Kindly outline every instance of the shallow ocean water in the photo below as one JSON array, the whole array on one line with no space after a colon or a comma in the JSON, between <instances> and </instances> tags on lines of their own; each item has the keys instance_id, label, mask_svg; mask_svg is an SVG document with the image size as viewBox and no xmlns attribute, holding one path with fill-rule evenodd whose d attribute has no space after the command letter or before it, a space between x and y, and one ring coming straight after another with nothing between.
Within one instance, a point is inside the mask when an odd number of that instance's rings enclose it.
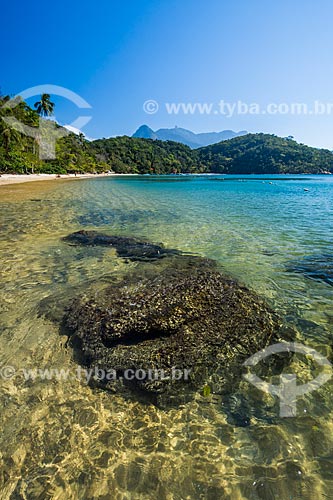
<instances>
[{"instance_id":1,"label":"shallow ocean water","mask_svg":"<svg viewBox=\"0 0 333 500\"><path fill-rule=\"evenodd\" d=\"M229 499L296 499L331 498L333 489L333 400L332 381L297 400L297 418L280 418L278 402L271 396L259 391L244 380L226 397L203 397L201 393L191 402L168 411L92 388L75 376L77 366L58 326L40 312L43 300L56 295L68 297L94 279L111 279L137 264L124 262L111 249L70 247L60 239L78 229L95 229L112 234L140 237L218 260L227 273L235 277L266 299L288 324L296 328L298 341L317 350L332 361L333 314L332 309L333 287L327 282L289 271L290 264L315 256L332 255L333 231L333 180L331 176L141 176L115 177L84 180L44 182L2 187L0 193L0 312L1 420L0 453L0 499ZM302 381L314 378L319 370L308 358L296 357L290 368ZM71 376L64 380L59 378L27 380L22 370L67 369ZM239 415L246 417L251 425L241 426Z\"/></svg>"}]
</instances>

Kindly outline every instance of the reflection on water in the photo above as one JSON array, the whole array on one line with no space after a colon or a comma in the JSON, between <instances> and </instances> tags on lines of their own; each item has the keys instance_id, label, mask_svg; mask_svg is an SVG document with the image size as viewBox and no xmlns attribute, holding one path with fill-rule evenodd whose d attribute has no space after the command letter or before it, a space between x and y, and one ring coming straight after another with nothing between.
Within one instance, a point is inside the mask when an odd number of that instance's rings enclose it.
<instances>
[{"instance_id":1,"label":"reflection on water","mask_svg":"<svg viewBox=\"0 0 333 500\"><path fill-rule=\"evenodd\" d=\"M121 235L134 236L217 259L227 271L264 296L286 321L296 327L298 340L331 357L333 314L331 310L333 288L322 280L314 281L304 274L289 272L288 265L307 256L331 254L333 239L333 182L329 177L305 178L290 181L273 176L268 182L263 178L230 179L226 182L197 177L186 178L187 182L153 177L110 178L65 182L50 182L2 187L0 194L1 217L0 366L10 366L17 371L15 377L1 380L0 497L6 499L225 499L301 499L330 498L333 487L333 413L332 382L298 400L298 417L289 419L279 418L277 402L269 395L260 392L245 381L224 399L198 395L193 401L168 411L93 389L75 378L64 380L26 380L20 369L41 368L77 369L71 353L56 324L40 313L43 300L54 295L70 298L75 290L98 278L115 279L137 263L125 263L112 249L71 247L60 241L62 237L83 227ZM290 371L298 373L300 381L315 377L316 371L310 360L300 357L293 361ZM249 417L251 425L244 427L238 425L238 415Z\"/></svg>"}]
</instances>

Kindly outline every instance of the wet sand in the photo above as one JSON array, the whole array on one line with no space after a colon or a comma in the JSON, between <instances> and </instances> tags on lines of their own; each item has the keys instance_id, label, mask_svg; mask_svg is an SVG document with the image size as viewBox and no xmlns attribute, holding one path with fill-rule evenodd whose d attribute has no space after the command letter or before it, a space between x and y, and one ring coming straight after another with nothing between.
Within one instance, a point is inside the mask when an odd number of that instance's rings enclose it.
<instances>
[{"instance_id":1,"label":"wet sand","mask_svg":"<svg viewBox=\"0 0 333 500\"><path fill-rule=\"evenodd\" d=\"M65 174L58 176L55 174L32 174L28 175L24 174L2 174L0 177L0 186L5 185L11 184L24 183L34 181L69 179L74 180L72 179L92 178L109 176L115 174L79 174L75 176L75 174Z\"/></svg>"}]
</instances>

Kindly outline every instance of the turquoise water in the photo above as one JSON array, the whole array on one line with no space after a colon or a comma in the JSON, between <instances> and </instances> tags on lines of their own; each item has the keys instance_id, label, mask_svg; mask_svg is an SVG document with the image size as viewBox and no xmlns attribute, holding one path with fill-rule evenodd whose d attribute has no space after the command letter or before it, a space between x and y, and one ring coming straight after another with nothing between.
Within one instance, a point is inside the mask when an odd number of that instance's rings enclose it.
<instances>
[{"instance_id":1,"label":"turquoise water","mask_svg":"<svg viewBox=\"0 0 333 500\"><path fill-rule=\"evenodd\" d=\"M298 341L314 348L331 359L333 324L332 300L333 288L325 279L312 279L301 273L291 272L290 267L308 257L333 255L333 178L329 176L123 176L73 181L57 181L2 187L0 193L1 316L0 365L14 367L15 376L1 381L1 396L0 489L4 498L167 499L299 499L330 498L333 487L332 382L298 400L298 416L290 419L278 418L278 406L273 398L250 386L246 381L226 400L205 400L199 393L192 403L167 411L92 389L79 380L23 380L20 368L64 367L74 371L76 366L57 326L41 313L40 306L43 299L58 295L71 297L74 290L100 277L119 275L136 263L127 264L110 249L68 247L60 238L78 229L95 229L112 234L136 236L218 260L226 271L264 297L286 322L296 328ZM302 379L311 380L317 369L308 359L296 358L290 369ZM239 427L235 417L238 407L249 416L251 426Z\"/></svg>"}]
</instances>

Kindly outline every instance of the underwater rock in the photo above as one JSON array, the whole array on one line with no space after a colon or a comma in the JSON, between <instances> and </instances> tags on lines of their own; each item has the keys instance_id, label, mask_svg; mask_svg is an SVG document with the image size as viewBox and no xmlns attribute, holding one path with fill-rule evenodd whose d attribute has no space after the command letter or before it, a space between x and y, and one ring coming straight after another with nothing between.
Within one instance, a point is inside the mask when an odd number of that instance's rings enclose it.
<instances>
[{"instance_id":1,"label":"underwater rock","mask_svg":"<svg viewBox=\"0 0 333 500\"><path fill-rule=\"evenodd\" d=\"M92 231L81 230L63 238L63 241L67 242L73 245L92 246L103 246L112 247L116 249L118 256L134 261L145 261L161 259L169 255L181 255L180 251L172 249L167 249L160 245L154 244L137 238L108 235Z\"/></svg>"},{"instance_id":2,"label":"underwater rock","mask_svg":"<svg viewBox=\"0 0 333 500\"><path fill-rule=\"evenodd\" d=\"M306 277L314 280L323 282L333 287L333 254L319 254L317 255L310 255L305 257L298 261L292 262L288 264L287 269L288 272L301 273Z\"/></svg>"},{"instance_id":3,"label":"underwater rock","mask_svg":"<svg viewBox=\"0 0 333 500\"><path fill-rule=\"evenodd\" d=\"M265 346L276 336L280 326L277 317L258 296L220 271L214 261L194 256L174 256L157 262L142 265L126 275L121 283L105 286L99 293L87 294L74 300L70 305L64 317L64 327L68 329L78 362L100 373L113 373L113 378L99 377L94 381L98 386L115 391L146 394L155 403L181 401L209 381L211 376L218 373L221 378L226 377L228 368L236 366L236 373L241 376L241 362ZM129 373L136 375L131 379L127 378Z\"/></svg>"}]
</instances>

